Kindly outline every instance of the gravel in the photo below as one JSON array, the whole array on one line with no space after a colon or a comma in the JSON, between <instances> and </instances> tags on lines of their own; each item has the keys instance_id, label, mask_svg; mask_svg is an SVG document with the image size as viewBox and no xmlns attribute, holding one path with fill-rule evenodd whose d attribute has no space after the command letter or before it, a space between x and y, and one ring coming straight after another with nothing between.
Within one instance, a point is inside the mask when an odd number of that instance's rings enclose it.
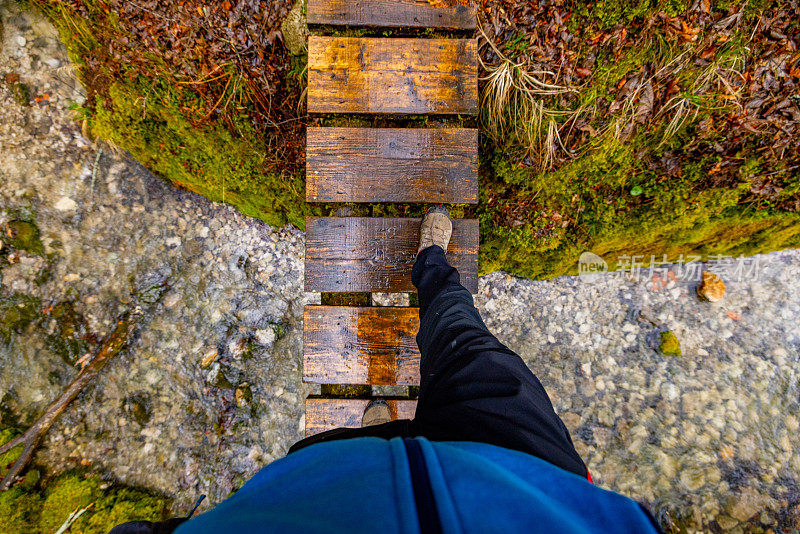
<instances>
[{"instance_id":1,"label":"gravel","mask_svg":"<svg viewBox=\"0 0 800 534\"><path fill-rule=\"evenodd\" d=\"M507 345L517 351L541 380L598 485L624 493L648 505L663 523L705 531L712 527L739 532L771 528L798 529L800 452L795 448L800 441L800 398L798 357L800 353L800 294L797 289L800 266L800 252L791 250L743 260L753 267L751 276L738 278L730 260L705 263L705 268L727 279L726 297L719 303L703 302L696 295L697 281L681 279L679 265L663 265L661 273L679 273L674 276L641 272L638 280L627 274L606 274L587 278L567 277L546 281L531 281L498 272L482 277L477 302L488 327ZM661 332L672 331L680 342L682 356L667 356L659 350Z\"/></svg>"},{"instance_id":2,"label":"gravel","mask_svg":"<svg viewBox=\"0 0 800 534\"><path fill-rule=\"evenodd\" d=\"M175 511L182 511L202 493L210 495L204 508L224 499L262 466L279 457L302 435L304 396L320 391L301 382L303 305L319 302L319 295L303 293L304 234L293 228L278 230L201 197L172 188L128 157L85 139L68 106L85 98L53 27L7 2L0 9L4 27L0 74L15 73L30 90L30 105L21 106L7 82L0 88L0 226L21 217L34 220L41 233L42 253L16 252L2 259L0 300L17 293L39 298L44 314L0 349L0 400L24 424L29 423L78 371L52 341L60 326L49 311L70 302L91 346L111 330L117 317L132 305L131 290L144 288L149 280L169 278L173 286L145 321L131 348L112 362L50 432L36 459L56 471L87 465L121 481L158 490L176 498ZM638 276L607 274L535 282L498 272L482 277L476 301L491 331L520 354L543 382L598 484L643 501L664 523L692 531L762 532L799 530L800 414L798 363L800 352L800 250L750 258L748 271L735 270L728 259L703 264L703 268L720 275L727 287L723 300L714 304L696 298L697 281L683 279L680 266L668 265ZM660 351L662 334L669 331L680 341L680 357ZM383 295L378 303L407 305L409 298Z\"/></svg>"}]
</instances>

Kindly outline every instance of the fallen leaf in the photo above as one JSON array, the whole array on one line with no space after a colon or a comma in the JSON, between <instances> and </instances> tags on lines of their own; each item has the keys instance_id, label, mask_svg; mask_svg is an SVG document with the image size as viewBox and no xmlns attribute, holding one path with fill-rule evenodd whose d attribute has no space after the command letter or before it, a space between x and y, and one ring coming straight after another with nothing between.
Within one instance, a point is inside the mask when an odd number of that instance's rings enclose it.
<instances>
[{"instance_id":1,"label":"fallen leaf","mask_svg":"<svg viewBox=\"0 0 800 534\"><path fill-rule=\"evenodd\" d=\"M735 321L741 321L742 317L737 313L732 311L727 311L727 316L728 314L729 318Z\"/></svg>"},{"instance_id":2,"label":"fallen leaf","mask_svg":"<svg viewBox=\"0 0 800 534\"><path fill-rule=\"evenodd\" d=\"M706 60L710 60L714 58L716 54L716 46L713 45L708 47L699 54L701 58Z\"/></svg>"}]
</instances>

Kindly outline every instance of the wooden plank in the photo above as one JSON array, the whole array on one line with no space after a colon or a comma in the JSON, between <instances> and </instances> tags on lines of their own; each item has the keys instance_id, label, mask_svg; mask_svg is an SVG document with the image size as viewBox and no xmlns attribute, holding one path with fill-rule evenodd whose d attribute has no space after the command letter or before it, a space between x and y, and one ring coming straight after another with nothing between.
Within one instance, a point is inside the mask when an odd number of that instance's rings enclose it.
<instances>
[{"instance_id":1,"label":"wooden plank","mask_svg":"<svg viewBox=\"0 0 800 534\"><path fill-rule=\"evenodd\" d=\"M477 129L391 128L330 128L308 127L307 134L306 182L308 202L341 202L478 203L478 133Z\"/></svg>"},{"instance_id":2,"label":"wooden plank","mask_svg":"<svg viewBox=\"0 0 800 534\"><path fill-rule=\"evenodd\" d=\"M415 338L419 328L418 308L404 307L353 307L331 306L306 306L304 312L304 381L314 383L339 384L400 385L420 385L419 364L420 355Z\"/></svg>"},{"instance_id":3,"label":"wooden plank","mask_svg":"<svg viewBox=\"0 0 800 534\"><path fill-rule=\"evenodd\" d=\"M411 270L416 257L419 241L420 219L408 218L308 217L306 222L305 290L312 292L412 292L416 291L411 281ZM478 268L478 220L456 219L447 254L448 261L459 270L462 284L474 294L477 290Z\"/></svg>"},{"instance_id":4,"label":"wooden plank","mask_svg":"<svg viewBox=\"0 0 800 534\"><path fill-rule=\"evenodd\" d=\"M308 111L314 113L450 114L476 114L478 110L477 63L477 39L422 39L333 37L311 36L309 40L308 87Z\"/></svg>"},{"instance_id":5,"label":"wooden plank","mask_svg":"<svg viewBox=\"0 0 800 534\"><path fill-rule=\"evenodd\" d=\"M361 422L364 411L370 399L333 399L308 397L306 401L306 437L336 428L361 428ZM392 414L393 419L413 419L417 401L405 399L386 399Z\"/></svg>"},{"instance_id":6,"label":"wooden plank","mask_svg":"<svg viewBox=\"0 0 800 534\"><path fill-rule=\"evenodd\" d=\"M308 24L392 27L462 29L476 29L476 12L473 7L458 5L447 7L435 7L427 0L308 0L307 11Z\"/></svg>"}]
</instances>

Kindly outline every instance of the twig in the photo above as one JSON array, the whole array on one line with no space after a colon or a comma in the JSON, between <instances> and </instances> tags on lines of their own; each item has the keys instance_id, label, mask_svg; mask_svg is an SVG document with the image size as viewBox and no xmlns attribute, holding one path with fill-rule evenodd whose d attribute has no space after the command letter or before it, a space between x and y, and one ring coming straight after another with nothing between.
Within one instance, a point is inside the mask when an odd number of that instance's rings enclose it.
<instances>
[{"instance_id":1,"label":"twig","mask_svg":"<svg viewBox=\"0 0 800 534\"><path fill-rule=\"evenodd\" d=\"M77 377L65 388L56 400L52 402L44 413L28 430L19 436L0 446L0 456L20 445L24 445L23 451L0 483L0 491L4 491L10 488L14 481L30 460L36 448L48 430L70 404L95 378L111 359L118 355L127 345L140 321L143 314L138 306L119 319L115 328L106 338L94 358L79 372Z\"/></svg>"},{"instance_id":2,"label":"twig","mask_svg":"<svg viewBox=\"0 0 800 534\"><path fill-rule=\"evenodd\" d=\"M77 509L72 512L67 519L55 533L56 534L63 534L69 530L72 525L82 515L92 507L95 503L93 502L83 508Z\"/></svg>"}]
</instances>

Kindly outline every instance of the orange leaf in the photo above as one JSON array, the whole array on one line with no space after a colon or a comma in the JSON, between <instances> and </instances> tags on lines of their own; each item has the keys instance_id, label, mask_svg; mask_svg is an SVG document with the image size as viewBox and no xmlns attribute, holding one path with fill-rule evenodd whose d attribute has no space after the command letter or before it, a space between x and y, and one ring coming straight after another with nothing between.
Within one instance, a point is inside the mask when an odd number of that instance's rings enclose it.
<instances>
[{"instance_id":1,"label":"orange leaf","mask_svg":"<svg viewBox=\"0 0 800 534\"><path fill-rule=\"evenodd\" d=\"M712 45L701 52L700 56L702 59L709 60L713 58L716 54L716 46Z\"/></svg>"},{"instance_id":2,"label":"orange leaf","mask_svg":"<svg viewBox=\"0 0 800 534\"><path fill-rule=\"evenodd\" d=\"M741 321L742 317L737 313L732 311L728 311L727 314L729 317L731 319L735 321Z\"/></svg>"}]
</instances>

